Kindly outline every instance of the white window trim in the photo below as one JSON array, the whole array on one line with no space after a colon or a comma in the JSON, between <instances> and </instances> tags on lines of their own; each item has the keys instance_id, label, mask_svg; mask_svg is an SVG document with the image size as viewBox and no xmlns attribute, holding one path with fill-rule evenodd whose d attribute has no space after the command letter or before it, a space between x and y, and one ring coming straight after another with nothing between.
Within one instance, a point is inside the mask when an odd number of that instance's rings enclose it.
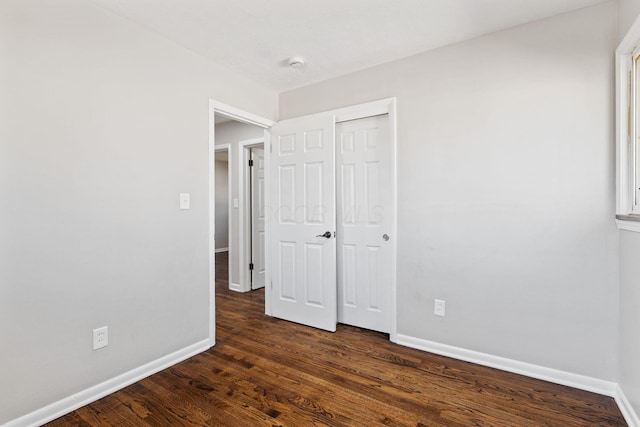
<instances>
[{"instance_id":1,"label":"white window trim","mask_svg":"<svg viewBox=\"0 0 640 427\"><path fill-rule=\"evenodd\" d=\"M616 50L616 164L616 223L619 229L640 232L640 212L634 212L635 186L635 172L633 163L635 156L635 125L636 115L633 110L634 86L635 77L633 73L633 58L637 55L640 44L640 17L633 25Z\"/></svg>"}]
</instances>

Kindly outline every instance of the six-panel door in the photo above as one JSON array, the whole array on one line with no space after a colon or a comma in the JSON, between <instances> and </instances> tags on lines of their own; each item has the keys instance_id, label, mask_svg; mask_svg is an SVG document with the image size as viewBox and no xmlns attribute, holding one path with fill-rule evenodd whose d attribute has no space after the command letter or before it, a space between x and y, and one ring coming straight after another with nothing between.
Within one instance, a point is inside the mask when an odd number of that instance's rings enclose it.
<instances>
[{"instance_id":1,"label":"six-panel door","mask_svg":"<svg viewBox=\"0 0 640 427\"><path fill-rule=\"evenodd\" d=\"M391 146L387 114L336 124L337 174L337 220L338 322L388 333L390 328L391 245L389 241L391 225Z\"/></svg>"},{"instance_id":2,"label":"six-panel door","mask_svg":"<svg viewBox=\"0 0 640 427\"><path fill-rule=\"evenodd\" d=\"M334 119L332 115L301 118L283 121L272 128L270 162L271 194L268 212L272 232L270 250L272 273L272 316L335 332L337 319L336 276L335 203L335 167L334 142L335 136Z\"/></svg>"}]
</instances>

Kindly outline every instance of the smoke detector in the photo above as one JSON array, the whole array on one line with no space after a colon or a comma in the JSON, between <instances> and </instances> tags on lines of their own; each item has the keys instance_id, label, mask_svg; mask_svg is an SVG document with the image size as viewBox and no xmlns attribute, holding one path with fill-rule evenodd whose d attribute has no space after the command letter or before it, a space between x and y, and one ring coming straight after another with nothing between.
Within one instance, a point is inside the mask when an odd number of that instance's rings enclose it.
<instances>
[{"instance_id":1,"label":"smoke detector","mask_svg":"<svg viewBox=\"0 0 640 427\"><path fill-rule=\"evenodd\" d=\"M305 62L304 58L303 58L299 56L295 56L290 58L288 63L289 63L290 68L297 69L298 69L304 66Z\"/></svg>"}]
</instances>

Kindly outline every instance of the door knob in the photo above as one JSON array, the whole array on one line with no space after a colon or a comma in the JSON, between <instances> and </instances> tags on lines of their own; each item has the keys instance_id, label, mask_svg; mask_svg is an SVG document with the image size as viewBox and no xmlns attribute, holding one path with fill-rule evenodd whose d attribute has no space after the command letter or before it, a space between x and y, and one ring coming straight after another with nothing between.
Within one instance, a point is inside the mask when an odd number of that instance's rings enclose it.
<instances>
[{"instance_id":1,"label":"door knob","mask_svg":"<svg viewBox=\"0 0 640 427\"><path fill-rule=\"evenodd\" d=\"M318 237L323 237L328 239L331 238L331 233L330 231L326 231L325 233L315 236Z\"/></svg>"},{"instance_id":2,"label":"door knob","mask_svg":"<svg viewBox=\"0 0 640 427\"><path fill-rule=\"evenodd\" d=\"M388 241L390 239L389 235L385 233L382 237L384 241Z\"/></svg>"}]
</instances>

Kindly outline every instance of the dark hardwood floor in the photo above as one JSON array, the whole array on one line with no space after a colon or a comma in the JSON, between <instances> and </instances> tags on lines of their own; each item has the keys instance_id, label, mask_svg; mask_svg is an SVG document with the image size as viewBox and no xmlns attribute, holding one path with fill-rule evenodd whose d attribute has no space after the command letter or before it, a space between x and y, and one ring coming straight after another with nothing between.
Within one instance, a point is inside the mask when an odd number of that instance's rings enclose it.
<instances>
[{"instance_id":1,"label":"dark hardwood floor","mask_svg":"<svg viewBox=\"0 0 640 427\"><path fill-rule=\"evenodd\" d=\"M218 276L216 295L217 345L209 350L54 421L49 426L176 426L207 425L230 426L507 426L621 426L626 425L613 399L586 392L394 345L386 335L343 325L333 334L264 316L264 291L239 294L228 290L226 253L217 258Z\"/></svg>"}]
</instances>

